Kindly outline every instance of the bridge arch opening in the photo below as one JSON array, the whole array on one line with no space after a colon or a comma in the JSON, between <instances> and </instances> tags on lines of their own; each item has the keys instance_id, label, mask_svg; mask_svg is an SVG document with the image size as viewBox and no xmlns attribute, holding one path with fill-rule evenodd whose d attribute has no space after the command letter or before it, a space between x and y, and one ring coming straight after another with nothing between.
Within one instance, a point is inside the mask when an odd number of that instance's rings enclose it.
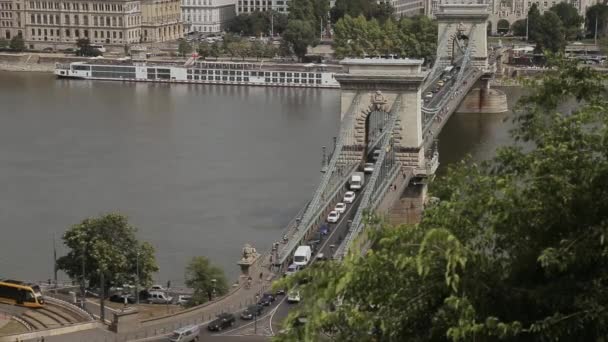
<instances>
[{"instance_id":1,"label":"bridge arch opening","mask_svg":"<svg viewBox=\"0 0 608 342\"><path fill-rule=\"evenodd\" d=\"M504 19L500 19L497 23L496 29L497 33L501 34L505 34L509 32L510 28L510 24L508 20Z\"/></svg>"}]
</instances>

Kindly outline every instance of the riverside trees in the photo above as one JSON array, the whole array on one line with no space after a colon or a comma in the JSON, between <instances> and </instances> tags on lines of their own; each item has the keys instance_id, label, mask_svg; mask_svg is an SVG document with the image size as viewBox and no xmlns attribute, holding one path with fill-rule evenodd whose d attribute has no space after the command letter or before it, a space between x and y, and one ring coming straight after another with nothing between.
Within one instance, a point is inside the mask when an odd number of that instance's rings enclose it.
<instances>
[{"instance_id":1,"label":"riverside trees","mask_svg":"<svg viewBox=\"0 0 608 342\"><path fill-rule=\"evenodd\" d=\"M431 62L436 53L437 25L425 16L419 16L411 18L403 18L397 22L390 19L381 24L375 19L367 20L364 16L352 17L348 15L339 20L335 26L334 47L335 53L338 58L372 56L396 54L406 57L417 58L424 58L427 63Z\"/></svg>"},{"instance_id":2,"label":"riverside trees","mask_svg":"<svg viewBox=\"0 0 608 342\"><path fill-rule=\"evenodd\" d=\"M192 299L192 305L199 305L211 300L214 295L219 296L226 294L229 289L226 278L222 269L212 265L206 257L198 256L200 257L194 257L187 266L185 279L186 285L194 290L194 295Z\"/></svg>"},{"instance_id":3,"label":"riverside trees","mask_svg":"<svg viewBox=\"0 0 608 342\"><path fill-rule=\"evenodd\" d=\"M133 284L137 282L138 270L140 283L144 288L152 283L152 274L158 271L153 246L146 242L139 242L135 235L137 229L128 223L128 218L115 212L97 217L87 218L77 224L70 227L63 236L64 243L70 250L68 254L58 259L57 264L58 269L65 271L71 279L78 279L82 281L84 262L84 279L89 282L89 286L94 287L101 286L100 278L102 272L105 277L103 285L107 288L112 285Z\"/></svg>"},{"instance_id":4,"label":"riverside trees","mask_svg":"<svg viewBox=\"0 0 608 342\"><path fill-rule=\"evenodd\" d=\"M288 317L286 333L277 337L277 341L319 340L318 336L327 335L338 341L550 341L596 341L608 335L608 285L608 117L606 77L568 62L552 61L553 69L544 76L542 82L530 83L530 95L524 98L514 118L517 126L512 133L517 143L499 150L492 161L477 163L467 160L454 167L431 187L431 192L442 200L426 209L421 223L415 226L388 227L381 223L368 223L379 230L367 228L374 245L365 257L351 255L341 264L330 262L318 264L282 282L292 284L308 279L300 288L303 300L299 310ZM566 101L578 101L578 109L561 113L558 108ZM307 315L306 325L295 324L302 315Z\"/></svg>"}]
</instances>

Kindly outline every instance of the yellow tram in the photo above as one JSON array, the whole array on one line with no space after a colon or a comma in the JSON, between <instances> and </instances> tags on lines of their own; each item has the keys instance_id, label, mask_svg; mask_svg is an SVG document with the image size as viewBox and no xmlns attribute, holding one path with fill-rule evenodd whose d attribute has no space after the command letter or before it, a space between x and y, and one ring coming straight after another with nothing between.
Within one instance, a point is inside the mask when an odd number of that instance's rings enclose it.
<instances>
[{"instance_id":1,"label":"yellow tram","mask_svg":"<svg viewBox=\"0 0 608 342\"><path fill-rule=\"evenodd\" d=\"M34 284L30 284L14 280L4 280L0 279L0 302L10 304L34 308L41 308L44 304L44 300L39 286Z\"/></svg>"}]
</instances>

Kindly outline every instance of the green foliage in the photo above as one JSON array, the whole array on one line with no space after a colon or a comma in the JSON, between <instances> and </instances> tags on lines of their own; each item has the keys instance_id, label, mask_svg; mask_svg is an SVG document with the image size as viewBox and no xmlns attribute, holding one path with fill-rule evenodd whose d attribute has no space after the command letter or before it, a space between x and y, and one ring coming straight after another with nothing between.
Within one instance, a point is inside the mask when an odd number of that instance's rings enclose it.
<instances>
[{"instance_id":1,"label":"green foliage","mask_svg":"<svg viewBox=\"0 0 608 342\"><path fill-rule=\"evenodd\" d=\"M561 51L565 48L566 44L565 35L565 29L559 17L553 11L547 11L542 16L537 30L535 34L536 50L539 51L546 49L554 53Z\"/></svg>"},{"instance_id":2,"label":"green foliage","mask_svg":"<svg viewBox=\"0 0 608 342\"><path fill-rule=\"evenodd\" d=\"M179 56L185 57L185 56L190 54L193 50L192 45L186 41L184 40L180 40L179 43L178 48L178 52Z\"/></svg>"},{"instance_id":3,"label":"green foliage","mask_svg":"<svg viewBox=\"0 0 608 342\"><path fill-rule=\"evenodd\" d=\"M283 40L288 44L295 54L300 59L306 55L308 46L313 46L317 44L318 40L313 27L311 21L297 20L290 20L286 30L283 35Z\"/></svg>"},{"instance_id":4,"label":"green foliage","mask_svg":"<svg viewBox=\"0 0 608 342\"><path fill-rule=\"evenodd\" d=\"M271 24L275 35L276 34L282 34L286 28L288 20L286 15L282 13L270 11L258 11L248 14L244 13L239 15L232 20L228 28L228 31L236 34L251 36L270 35L271 29ZM272 23L271 22L271 15L273 16Z\"/></svg>"},{"instance_id":5,"label":"green foliage","mask_svg":"<svg viewBox=\"0 0 608 342\"><path fill-rule=\"evenodd\" d=\"M3 49L8 47L9 43L9 41L3 38L0 38L0 49Z\"/></svg>"},{"instance_id":6,"label":"green foliage","mask_svg":"<svg viewBox=\"0 0 608 342\"><path fill-rule=\"evenodd\" d=\"M581 26L584 22L584 18L578 14L577 8L570 4L565 2L561 2L556 5L550 8L550 11L556 13L563 25L565 31L566 39L571 40L581 36L582 34L581 30Z\"/></svg>"},{"instance_id":7,"label":"green foliage","mask_svg":"<svg viewBox=\"0 0 608 342\"><path fill-rule=\"evenodd\" d=\"M362 16L354 18L347 15L335 24L334 46L335 53L338 58L372 56L396 54L406 57L417 58L423 58L428 62L432 61L436 53L437 25L425 16L419 16L411 18L403 18L397 23L390 19L381 24L375 19L367 20Z\"/></svg>"},{"instance_id":8,"label":"green foliage","mask_svg":"<svg viewBox=\"0 0 608 342\"><path fill-rule=\"evenodd\" d=\"M431 193L442 200L427 207L420 225L389 227L380 222L367 224L372 247L365 256L349 255L342 264L331 261L314 264L308 269L275 284L276 288L290 287L307 279L306 283L299 286L303 302L286 320L286 331L276 337L275 341L447 341L600 341L608 335L608 242L608 124L607 77L592 70L556 59L540 82L529 83L530 95L524 97L515 114L517 126L512 135L521 143L499 149L494 160L481 163L466 160L450 168L445 176L432 184ZM579 107L563 114L557 109L567 101L576 101ZM294 323L303 314L309 320L304 327Z\"/></svg>"},{"instance_id":9,"label":"green foliage","mask_svg":"<svg viewBox=\"0 0 608 342\"><path fill-rule=\"evenodd\" d=\"M10 40L9 47L10 49L18 52L26 50L25 49L25 43L22 37L23 36L17 35L19 36L15 36Z\"/></svg>"},{"instance_id":10,"label":"green foliage","mask_svg":"<svg viewBox=\"0 0 608 342\"><path fill-rule=\"evenodd\" d=\"M383 23L394 15L394 9L389 2L370 0L337 0L334 7L330 10L331 22L336 23L341 19L347 15L352 17L356 17L363 15L366 19L370 20L375 18L377 20L381 23Z\"/></svg>"},{"instance_id":11,"label":"green foliage","mask_svg":"<svg viewBox=\"0 0 608 342\"><path fill-rule=\"evenodd\" d=\"M220 44L221 43L215 42L210 46L209 56L214 57L217 59L221 54L222 52L222 48Z\"/></svg>"},{"instance_id":12,"label":"green foliage","mask_svg":"<svg viewBox=\"0 0 608 342\"><path fill-rule=\"evenodd\" d=\"M209 56L210 56L211 48L210 44L206 42L203 42L199 44L197 48L197 52L200 58L204 58L203 59Z\"/></svg>"},{"instance_id":13,"label":"green foliage","mask_svg":"<svg viewBox=\"0 0 608 342\"><path fill-rule=\"evenodd\" d=\"M192 259L186 268L185 278L185 282L188 287L194 289L194 293L192 301L192 305L200 305L210 300L214 294L218 296L224 295L228 292L229 288L226 278L222 269L212 265L206 257L199 256Z\"/></svg>"},{"instance_id":14,"label":"green foliage","mask_svg":"<svg viewBox=\"0 0 608 342\"><path fill-rule=\"evenodd\" d=\"M585 25L587 32L589 32L592 37L595 36L595 30L597 22L598 33L598 37L605 37L608 29L608 5L603 3L599 3L589 7L586 12L585 21Z\"/></svg>"},{"instance_id":15,"label":"green foliage","mask_svg":"<svg viewBox=\"0 0 608 342\"><path fill-rule=\"evenodd\" d=\"M511 30L514 36L525 37L526 35L526 19L521 19L514 22L511 27Z\"/></svg>"},{"instance_id":16,"label":"green foliage","mask_svg":"<svg viewBox=\"0 0 608 342\"><path fill-rule=\"evenodd\" d=\"M100 286L99 278L102 271L105 276L105 286L128 284L135 284L137 280L137 262L139 258L139 266L140 284L145 287L152 283L152 274L158 271L154 254L154 249L149 243L137 241L135 234L137 229L129 224L127 217L115 213L111 213L96 217L88 218L77 224L70 227L63 236L64 243L69 250L68 254L58 259L57 264L58 269L65 271L71 279L78 279L82 282L82 263L84 255L85 267L85 279L89 281L89 286L94 287Z\"/></svg>"},{"instance_id":17,"label":"green foliage","mask_svg":"<svg viewBox=\"0 0 608 342\"><path fill-rule=\"evenodd\" d=\"M77 55L81 56L90 57L100 56L102 54L98 49L92 48L90 44L90 40L87 38L82 38L77 40L76 44L78 48Z\"/></svg>"}]
</instances>

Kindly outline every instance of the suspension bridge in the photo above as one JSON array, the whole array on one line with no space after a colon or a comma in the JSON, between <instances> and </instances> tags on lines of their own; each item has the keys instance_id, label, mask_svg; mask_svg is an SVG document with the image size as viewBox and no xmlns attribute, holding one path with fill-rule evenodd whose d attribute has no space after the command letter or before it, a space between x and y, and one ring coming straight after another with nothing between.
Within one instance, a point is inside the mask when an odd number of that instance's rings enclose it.
<instances>
[{"instance_id":1,"label":"suspension bridge","mask_svg":"<svg viewBox=\"0 0 608 342\"><path fill-rule=\"evenodd\" d=\"M365 215L374 212L385 212L398 201L400 195L412 181L432 177L438 166L437 136L451 115L473 87L487 89L494 72L494 61L488 55L486 25L488 17L487 4L443 4L436 15L438 26L437 56L431 69L422 69L423 60L405 59L347 59L342 62L345 71L335 76L341 87L341 125L334 149L316 190L297 222L286 235L288 241L275 249L274 265L284 269L289 263L296 248L307 241L325 222L326 216L343 197L353 173L361 170L366 162L374 161L373 172L366 177L364 187L359 191L343 236L332 244L328 257L341 260L351 251L363 252L367 247L363 239L358 239L365 230ZM426 197L426 187L419 196Z\"/></svg>"}]
</instances>

